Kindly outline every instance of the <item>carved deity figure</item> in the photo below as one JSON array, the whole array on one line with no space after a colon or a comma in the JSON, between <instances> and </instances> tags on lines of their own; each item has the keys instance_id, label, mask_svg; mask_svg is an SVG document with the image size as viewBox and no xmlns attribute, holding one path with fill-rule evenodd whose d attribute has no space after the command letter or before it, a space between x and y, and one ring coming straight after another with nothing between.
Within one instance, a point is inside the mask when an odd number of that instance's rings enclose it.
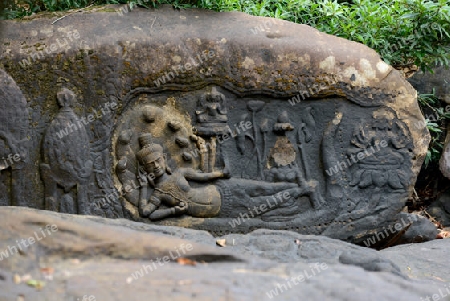
<instances>
[{"instance_id":1,"label":"carved deity figure","mask_svg":"<svg viewBox=\"0 0 450 301\"><path fill-rule=\"evenodd\" d=\"M267 203L269 198L283 195L285 199L262 212L255 211L255 215L263 215L302 195L310 195L314 198L316 186L303 183L300 187L299 183L279 182L275 183L242 179L229 179L230 173L226 167L221 171L216 171L208 173L199 172L191 168L182 168L172 171L167 164L167 158L161 145L152 143L150 134L142 134L139 138L141 148L136 154L139 164L141 185L140 190L139 212L141 216L148 217L152 220L158 220L163 218L185 214L195 217L205 218L218 216L229 217L235 217L242 213L249 213L248 208L259 207ZM200 182L215 181L202 186L192 187L189 181ZM315 198L314 202L319 201Z\"/></svg>"},{"instance_id":2,"label":"carved deity figure","mask_svg":"<svg viewBox=\"0 0 450 301\"><path fill-rule=\"evenodd\" d=\"M381 109L374 112L371 120L364 123L355 129L353 136L351 140L352 146L348 149L347 154L356 161L358 167L354 172L352 181L350 185L354 186L358 185L361 188L366 188L372 186L379 188L387 186L393 189L403 189L408 186L409 181L406 172L401 169L405 161L409 161L412 151L411 142L408 136L407 129L403 122L397 119L394 113L386 109Z\"/></svg>"},{"instance_id":3,"label":"carved deity figure","mask_svg":"<svg viewBox=\"0 0 450 301\"><path fill-rule=\"evenodd\" d=\"M198 125L196 129L198 136L203 137L206 142L204 145L208 145L210 149L200 148L200 169L205 172L211 172L214 170L216 163L216 153L220 151L216 142L217 137L229 132L229 128L226 121L228 121L225 95L217 91L215 87L213 87L211 92L205 94L200 97L198 110L196 112ZM196 141L199 143L204 139Z\"/></svg>"},{"instance_id":4,"label":"carved deity figure","mask_svg":"<svg viewBox=\"0 0 450 301\"><path fill-rule=\"evenodd\" d=\"M185 213L194 217L214 217L219 213L221 205L221 197L217 187L213 185L209 185L199 188L194 188L190 186L188 180L203 182L209 181L215 179L229 177L228 170L205 173L201 173L189 168L181 168L173 172L169 168L166 163L166 156L161 145L152 143L148 139L152 136L143 134L139 138L142 149L136 154L140 166L142 166L140 178L142 180L140 192L140 196L139 209L142 216L149 216L151 220L156 220ZM147 194L149 184L152 191L151 195L148 199ZM169 207L165 209L158 209L162 205Z\"/></svg>"}]
</instances>

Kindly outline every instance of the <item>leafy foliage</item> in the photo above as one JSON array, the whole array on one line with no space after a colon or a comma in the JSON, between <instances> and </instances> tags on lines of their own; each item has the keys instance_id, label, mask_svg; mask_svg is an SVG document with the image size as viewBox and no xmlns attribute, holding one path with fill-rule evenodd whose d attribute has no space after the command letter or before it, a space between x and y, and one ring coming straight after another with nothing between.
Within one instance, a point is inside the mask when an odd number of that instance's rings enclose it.
<instances>
[{"instance_id":1,"label":"leafy foliage","mask_svg":"<svg viewBox=\"0 0 450 301\"><path fill-rule=\"evenodd\" d=\"M307 24L324 32L364 44L377 51L386 62L398 67L410 66L414 64L425 70L437 63L449 65L450 51L450 6L447 0L424 1L420 0L384 0L378 1L356 0L351 3L326 0L317 1L305 0L263 0L259 1L243 0L198 0L195 6L220 11L241 11L252 15L272 17L299 23Z\"/></svg>"},{"instance_id":2,"label":"leafy foliage","mask_svg":"<svg viewBox=\"0 0 450 301\"><path fill-rule=\"evenodd\" d=\"M430 163L434 162L438 162L442 153L443 149L443 145L445 138L445 126L449 119L450 121L450 105L446 105L445 110L441 105L439 98L438 100L434 94L419 94L418 99L421 107L424 112L425 120L425 124L429 131L431 135L431 140L425 159L425 168L427 168Z\"/></svg>"}]
</instances>

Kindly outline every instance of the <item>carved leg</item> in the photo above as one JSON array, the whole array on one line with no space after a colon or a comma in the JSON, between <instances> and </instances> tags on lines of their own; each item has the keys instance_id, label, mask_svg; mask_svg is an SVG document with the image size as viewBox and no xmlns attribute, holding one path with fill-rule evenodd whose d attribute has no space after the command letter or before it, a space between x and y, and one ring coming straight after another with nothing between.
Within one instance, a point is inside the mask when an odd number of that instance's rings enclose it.
<instances>
[{"instance_id":1,"label":"carved leg","mask_svg":"<svg viewBox=\"0 0 450 301\"><path fill-rule=\"evenodd\" d=\"M88 196L88 185L82 184L77 184L77 198L78 214L84 215L88 215L90 214L90 210Z\"/></svg>"},{"instance_id":2,"label":"carved leg","mask_svg":"<svg viewBox=\"0 0 450 301\"><path fill-rule=\"evenodd\" d=\"M52 178L50 174L50 166L47 164L41 164L41 176L43 180L44 184L44 192L45 202L44 206L45 210L55 211L58 212L57 191L57 184Z\"/></svg>"},{"instance_id":3,"label":"carved leg","mask_svg":"<svg viewBox=\"0 0 450 301\"><path fill-rule=\"evenodd\" d=\"M17 169L12 169L11 172L11 179L12 177L11 186L11 201L12 205L17 206L28 206L27 197L26 199L25 193L27 190L27 177L23 169L15 170Z\"/></svg>"},{"instance_id":4,"label":"carved leg","mask_svg":"<svg viewBox=\"0 0 450 301\"><path fill-rule=\"evenodd\" d=\"M311 205L314 209L318 209L322 207L325 203L325 201L322 196L320 192L319 185L318 181L312 180L307 183Z\"/></svg>"},{"instance_id":5,"label":"carved leg","mask_svg":"<svg viewBox=\"0 0 450 301\"><path fill-rule=\"evenodd\" d=\"M64 193L61 197L60 207L60 211L61 213L76 214L76 210L75 210L73 198L72 199L71 193Z\"/></svg>"},{"instance_id":6,"label":"carved leg","mask_svg":"<svg viewBox=\"0 0 450 301\"><path fill-rule=\"evenodd\" d=\"M208 172L213 172L214 170L215 165L216 161L216 151L217 147L216 142L216 137L212 137L211 139L210 148L210 152L208 160L209 169Z\"/></svg>"},{"instance_id":7,"label":"carved leg","mask_svg":"<svg viewBox=\"0 0 450 301\"><path fill-rule=\"evenodd\" d=\"M8 206L10 205L9 200L9 196L7 192L8 191L7 187L5 183L5 178L3 170L0 170L0 191L4 191L3 192L0 196L0 206Z\"/></svg>"},{"instance_id":8,"label":"carved leg","mask_svg":"<svg viewBox=\"0 0 450 301\"><path fill-rule=\"evenodd\" d=\"M223 168L223 172L231 176L231 173L229 161L227 156L223 149L223 148L220 143L219 143L217 147L217 150L219 154L219 157L220 163Z\"/></svg>"},{"instance_id":9,"label":"carved leg","mask_svg":"<svg viewBox=\"0 0 450 301\"><path fill-rule=\"evenodd\" d=\"M232 178L227 180L227 184L230 190L235 197L239 197L245 195L249 197L268 196L276 194L288 189L299 187L296 183L282 182L274 182L276 183L268 182L258 181L246 179L240 179Z\"/></svg>"},{"instance_id":10,"label":"carved leg","mask_svg":"<svg viewBox=\"0 0 450 301\"><path fill-rule=\"evenodd\" d=\"M57 183L50 179L45 183L45 210L56 211L54 212L59 212L58 192L57 187Z\"/></svg>"}]
</instances>

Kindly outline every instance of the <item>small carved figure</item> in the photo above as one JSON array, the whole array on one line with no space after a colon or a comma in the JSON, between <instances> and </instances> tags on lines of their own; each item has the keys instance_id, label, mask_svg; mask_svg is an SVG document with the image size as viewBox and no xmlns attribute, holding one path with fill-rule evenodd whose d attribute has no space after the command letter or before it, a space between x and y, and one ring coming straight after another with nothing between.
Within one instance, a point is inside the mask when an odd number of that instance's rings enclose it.
<instances>
[{"instance_id":1,"label":"small carved figure","mask_svg":"<svg viewBox=\"0 0 450 301\"><path fill-rule=\"evenodd\" d=\"M373 113L373 118L356 128L351 141L352 145L347 152L351 167L355 162L358 167L353 174L353 178L350 184L352 187L357 185L361 188L366 188L372 186L379 188L387 185L393 189L405 189L410 182L406 174L401 168L405 161L409 161L412 151L412 147L408 135L406 127L401 121L397 119L394 113L386 109L381 109Z\"/></svg>"},{"instance_id":2,"label":"small carved figure","mask_svg":"<svg viewBox=\"0 0 450 301\"><path fill-rule=\"evenodd\" d=\"M200 110L196 110L197 121L202 124L227 123L228 119L227 115L226 100L224 94L218 92L214 86L211 92L205 94L201 96L199 102Z\"/></svg>"},{"instance_id":3,"label":"small carved figure","mask_svg":"<svg viewBox=\"0 0 450 301\"><path fill-rule=\"evenodd\" d=\"M295 152L291 146L283 152L276 151L271 154L270 161L271 168L265 172L266 174L266 180L270 182L284 182L295 183L299 186L297 191L298 195L309 195L311 206L316 209L318 209L325 203L319 189L319 182L314 180L305 181L303 174L295 160L296 156ZM286 144L290 145L288 141Z\"/></svg>"},{"instance_id":4,"label":"small carved figure","mask_svg":"<svg viewBox=\"0 0 450 301\"><path fill-rule=\"evenodd\" d=\"M217 147L216 141L217 137L227 133L230 131L227 123L228 119L227 115L227 111L224 94L217 91L215 87L213 87L211 92L201 96L199 102L199 110L196 111L197 119L199 125L196 129L198 135L203 137L210 149L207 148L207 153L204 152L204 148L199 149L204 158L202 157L201 170L205 172L213 172L216 164L216 154L221 151Z\"/></svg>"}]
</instances>

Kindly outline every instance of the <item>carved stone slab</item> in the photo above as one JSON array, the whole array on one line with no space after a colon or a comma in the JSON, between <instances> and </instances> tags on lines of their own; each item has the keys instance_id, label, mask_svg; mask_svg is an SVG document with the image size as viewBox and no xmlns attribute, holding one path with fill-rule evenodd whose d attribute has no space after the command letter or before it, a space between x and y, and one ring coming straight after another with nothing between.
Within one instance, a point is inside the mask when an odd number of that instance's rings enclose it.
<instances>
[{"instance_id":1,"label":"carved stone slab","mask_svg":"<svg viewBox=\"0 0 450 301\"><path fill-rule=\"evenodd\" d=\"M150 223L184 226L208 230L218 234L250 231L257 228L286 229L307 234L321 234L358 243L395 222L412 190L429 141L429 135L425 127L416 99L416 91L393 69L382 61L376 53L365 46L321 33L307 26L237 13L215 13L199 10L177 11L165 6L157 11L137 9L122 15L111 11L119 6L108 6L105 11L82 13L60 20L53 25L45 17L18 23L14 21L3 22L5 33L1 40L0 62L8 75L2 70L2 104L0 136L1 173L2 205L22 205L61 212L128 218ZM16 166L7 164L9 155L17 153L24 159Z\"/></svg>"}]
</instances>

